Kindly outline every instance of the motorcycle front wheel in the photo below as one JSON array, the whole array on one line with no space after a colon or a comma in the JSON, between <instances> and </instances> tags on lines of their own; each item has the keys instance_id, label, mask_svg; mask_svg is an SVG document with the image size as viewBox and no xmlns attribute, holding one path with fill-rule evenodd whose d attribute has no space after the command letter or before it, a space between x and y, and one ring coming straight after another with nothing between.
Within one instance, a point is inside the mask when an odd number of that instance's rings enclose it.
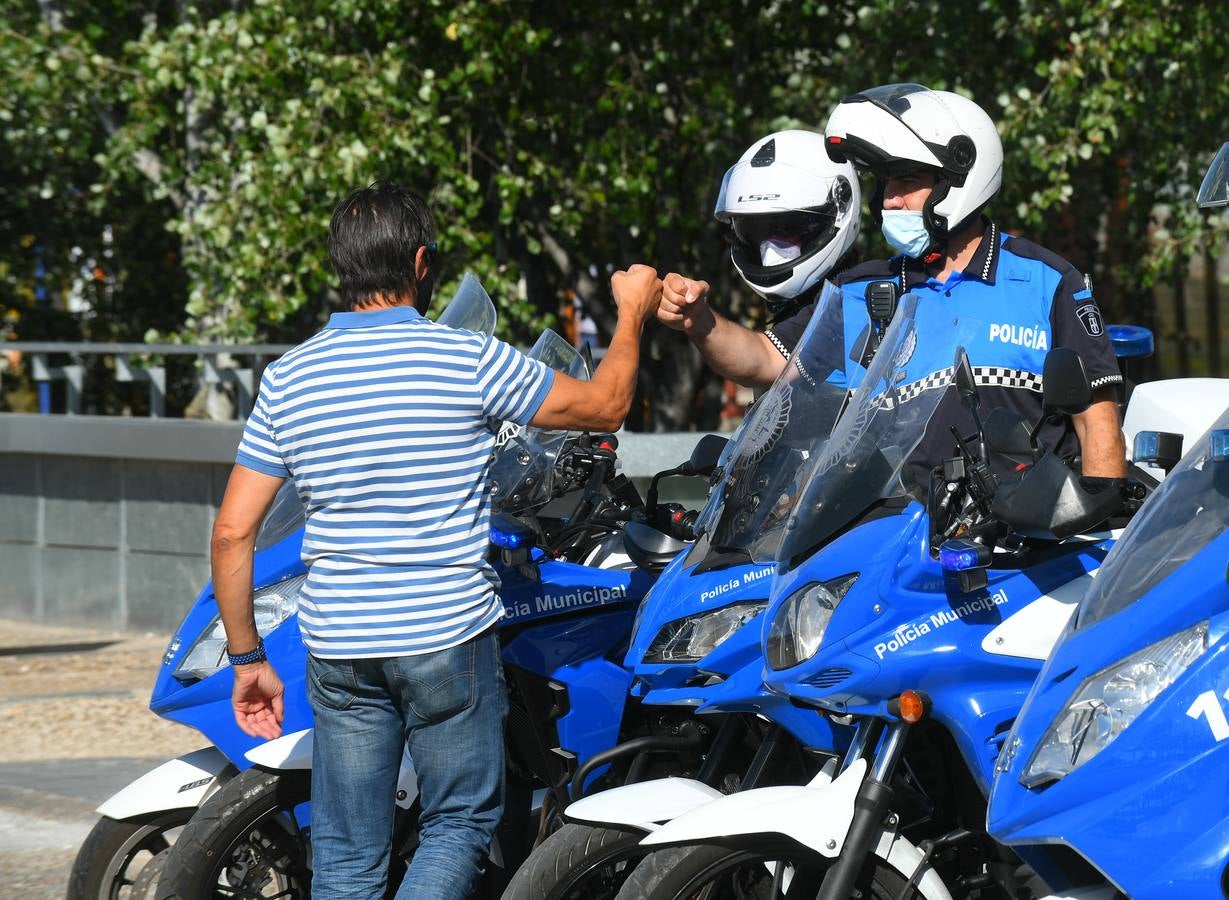
<instances>
[{"instance_id":1,"label":"motorcycle front wheel","mask_svg":"<svg viewBox=\"0 0 1229 900\"><path fill-rule=\"evenodd\" d=\"M164 871L157 892L157 900L213 900L220 897L241 900L276 897L286 900L310 897L310 846L307 834L299 827L294 810L310 800L310 772L271 772L251 768L230 780L200 807L179 836L166 859Z\"/></svg>"},{"instance_id":2,"label":"motorcycle front wheel","mask_svg":"<svg viewBox=\"0 0 1229 900\"><path fill-rule=\"evenodd\" d=\"M791 900L815 897L832 862L800 851L795 847L771 847L760 850L738 850L716 845L696 845L663 849L646 856L623 885L617 900L677 900L702 897L706 900ZM870 856L859 875L854 896L864 900L896 900L905 884L905 879L876 856Z\"/></svg>"},{"instance_id":3,"label":"motorcycle front wheel","mask_svg":"<svg viewBox=\"0 0 1229 900\"><path fill-rule=\"evenodd\" d=\"M602 828L573 823L565 825L539 845L517 871L501 900L612 900L647 850L639 846L645 832L631 829Z\"/></svg>"},{"instance_id":4,"label":"motorcycle front wheel","mask_svg":"<svg viewBox=\"0 0 1229 900\"><path fill-rule=\"evenodd\" d=\"M94 825L75 858L68 885L67 900L128 900L141 897L135 886L143 870L161 853L169 847L168 835L187 824L194 809L180 809L137 820L119 820L104 816Z\"/></svg>"}]
</instances>

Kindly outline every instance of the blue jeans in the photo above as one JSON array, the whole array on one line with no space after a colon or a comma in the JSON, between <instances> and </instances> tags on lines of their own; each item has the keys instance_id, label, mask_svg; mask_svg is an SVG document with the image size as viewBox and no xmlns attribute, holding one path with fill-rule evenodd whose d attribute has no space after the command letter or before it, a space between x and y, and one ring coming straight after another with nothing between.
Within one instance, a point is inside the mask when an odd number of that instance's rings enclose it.
<instances>
[{"instance_id":1,"label":"blue jeans","mask_svg":"<svg viewBox=\"0 0 1229 900\"><path fill-rule=\"evenodd\" d=\"M493 628L455 648L422 655L372 659L308 659L308 693L315 716L312 779L313 900L382 900L388 879L397 779L404 749L407 743L417 776L421 808L419 844L396 898L464 899L470 895L482 871L502 811L504 780L503 731L507 702L497 631Z\"/></svg>"}]
</instances>

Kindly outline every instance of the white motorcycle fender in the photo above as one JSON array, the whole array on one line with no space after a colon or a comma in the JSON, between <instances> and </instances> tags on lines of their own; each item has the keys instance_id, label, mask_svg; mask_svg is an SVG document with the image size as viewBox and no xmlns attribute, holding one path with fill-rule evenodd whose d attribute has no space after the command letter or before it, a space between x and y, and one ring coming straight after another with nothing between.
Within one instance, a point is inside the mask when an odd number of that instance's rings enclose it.
<instances>
[{"instance_id":1,"label":"white motorcycle fender","mask_svg":"<svg viewBox=\"0 0 1229 900\"><path fill-rule=\"evenodd\" d=\"M566 821L598 825L610 825L631 828L647 832L656 830L661 822L669 821L699 806L706 805L724 796L720 791L696 780L677 777L670 777L611 788L568 805L563 815Z\"/></svg>"},{"instance_id":2,"label":"white motorcycle fender","mask_svg":"<svg viewBox=\"0 0 1229 900\"><path fill-rule=\"evenodd\" d=\"M120 820L178 809L196 808L226 780L223 774L229 765L227 758L215 747L208 747L182 756L162 764L134 781L102 803L96 810L100 815Z\"/></svg>"},{"instance_id":3,"label":"white motorcycle fender","mask_svg":"<svg viewBox=\"0 0 1229 900\"><path fill-rule=\"evenodd\" d=\"M264 768L279 770L310 770L312 766L312 729L309 728L282 736L253 748L246 753L245 757L251 762Z\"/></svg>"},{"instance_id":4,"label":"white motorcycle fender","mask_svg":"<svg viewBox=\"0 0 1229 900\"><path fill-rule=\"evenodd\" d=\"M694 809L727 796L716 789L693 779L670 777L613 788L583 799L568 806L563 817L569 821L628 827L647 832L657 831L663 823L673 820ZM807 787L824 786L832 781L836 768L836 759L829 759Z\"/></svg>"},{"instance_id":5,"label":"white motorcycle fender","mask_svg":"<svg viewBox=\"0 0 1229 900\"><path fill-rule=\"evenodd\" d=\"M867 770L866 760L857 760L829 784L762 788L727 796L683 815L651 833L641 842L642 846L697 843L728 837L774 834L784 835L825 857L836 858L841 853L854 813L854 804ZM875 854L907 878L911 876L923 857L922 851L898 834L886 830L881 832L874 848ZM937 874L929 869L919 881L918 890L928 900L951 900L950 894Z\"/></svg>"},{"instance_id":6,"label":"white motorcycle fender","mask_svg":"<svg viewBox=\"0 0 1229 900\"><path fill-rule=\"evenodd\" d=\"M310 770L312 766L313 728L285 735L254 748L244 755L249 761L264 768L278 770ZM416 774L407 748L404 752L397 783L396 804L408 809L414 802L418 794Z\"/></svg>"}]
</instances>

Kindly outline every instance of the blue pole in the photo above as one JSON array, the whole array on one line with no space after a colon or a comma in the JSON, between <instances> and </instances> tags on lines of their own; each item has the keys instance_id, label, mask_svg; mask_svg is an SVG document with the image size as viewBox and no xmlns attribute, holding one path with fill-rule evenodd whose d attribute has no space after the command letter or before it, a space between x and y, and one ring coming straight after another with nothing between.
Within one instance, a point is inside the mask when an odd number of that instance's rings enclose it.
<instances>
[{"instance_id":1,"label":"blue pole","mask_svg":"<svg viewBox=\"0 0 1229 900\"><path fill-rule=\"evenodd\" d=\"M35 246L36 258L35 276L36 282L35 297L37 305L44 306L49 302L45 281L46 272L43 259L43 250L41 244ZM37 383L39 413L47 416L52 412L51 383L46 381Z\"/></svg>"}]
</instances>

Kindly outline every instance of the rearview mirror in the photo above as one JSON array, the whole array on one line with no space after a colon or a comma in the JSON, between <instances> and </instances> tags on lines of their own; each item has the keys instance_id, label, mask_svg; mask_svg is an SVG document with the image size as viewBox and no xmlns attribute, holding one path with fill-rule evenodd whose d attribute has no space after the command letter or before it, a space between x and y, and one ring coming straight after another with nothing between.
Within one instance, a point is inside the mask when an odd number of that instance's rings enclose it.
<instances>
[{"instance_id":1,"label":"rearview mirror","mask_svg":"<svg viewBox=\"0 0 1229 900\"><path fill-rule=\"evenodd\" d=\"M693 450L689 460L682 469L681 474L710 476L715 471L721 456L729 442L728 438L720 435L708 434L701 438Z\"/></svg>"},{"instance_id":2,"label":"rearview mirror","mask_svg":"<svg viewBox=\"0 0 1229 900\"><path fill-rule=\"evenodd\" d=\"M1082 359L1076 351L1068 348L1054 348L1047 353L1043 368L1043 396L1045 406L1048 410L1068 415L1075 415L1084 411L1092 403L1092 389Z\"/></svg>"},{"instance_id":3,"label":"rearview mirror","mask_svg":"<svg viewBox=\"0 0 1229 900\"><path fill-rule=\"evenodd\" d=\"M970 409L978 406L978 394L972 366L963 347L957 347L954 365L954 378L957 391L963 405Z\"/></svg>"}]
</instances>

